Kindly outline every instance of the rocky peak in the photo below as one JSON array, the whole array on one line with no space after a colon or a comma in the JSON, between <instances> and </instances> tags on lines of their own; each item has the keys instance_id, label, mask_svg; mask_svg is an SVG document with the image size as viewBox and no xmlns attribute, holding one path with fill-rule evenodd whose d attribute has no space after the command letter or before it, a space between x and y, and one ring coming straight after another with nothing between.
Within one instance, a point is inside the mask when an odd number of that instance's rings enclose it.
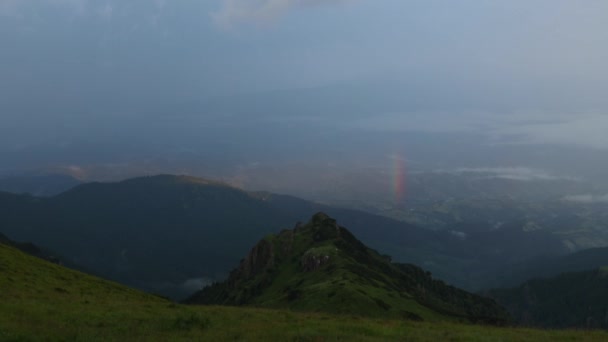
<instances>
[{"instance_id":1,"label":"rocky peak","mask_svg":"<svg viewBox=\"0 0 608 342\"><path fill-rule=\"evenodd\" d=\"M320 212L313 216L311 220L307 225L313 232L313 238L315 242L323 241L328 240L335 239L340 237L340 228L335 220L324 213Z\"/></svg>"},{"instance_id":2,"label":"rocky peak","mask_svg":"<svg viewBox=\"0 0 608 342\"><path fill-rule=\"evenodd\" d=\"M474 321L483 320L501 322L506 316L504 310L491 301L452 287L433 279L421 269L414 266L393 264L377 252L367 247L345 228L338 226L335 220L323 213L317 213L306 224L268 236L257 244L225 282L214 284L201 290L187 301L191 303L212 304L245 305L367 315L379 315L383 317L409 317L415 319L433 319L438 316L468 318Z\"/></svg>"}]
</instances>

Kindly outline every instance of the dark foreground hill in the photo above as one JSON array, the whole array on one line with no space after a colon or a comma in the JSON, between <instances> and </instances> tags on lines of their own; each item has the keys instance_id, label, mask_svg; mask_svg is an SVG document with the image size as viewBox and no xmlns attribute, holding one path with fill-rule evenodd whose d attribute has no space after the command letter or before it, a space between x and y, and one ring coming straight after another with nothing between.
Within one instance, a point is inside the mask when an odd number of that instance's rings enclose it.
<instances>
[{"instance_id":1,"label":"dark foreground hill","mask_svg":"<svg viewBox=\"0 0 608 342\"><path fill-rule=\"evenodd\" d=\"M263 341L437 341L441 340L460 341L514 340L519 341L571 341L576 340L605 341L608 337L604 331L556 331L504 328L442 322L435 323L344 316L259 309L178 305L156 297L98 278L79 273L25 254L9 246L0 243L0 341L230 341L234 340Z\"/></svg>"},{"instance_id":2,"label":"dark foreground hill","mask_svg":"<svg viewBox=\"0 0 608 342\"><path fill-rule=\"evenodd\" d=\"M420 320L431 320L455 318L476 322L503 324L507 322L508 316L504 310L492 300L475 295L447 285L441 281L433 280L428 273L413 265L392 264L387 256L383 256L363 244L345 228L338 225L335 220L322 213L316 213L308 224L267 237L258 243L225 282L217 283L207 287L189 299L188 303L234 305L249 305L253 306L381 317L393 317Z\"/></svg>"},{"instance_id":3,"label":"dark foreground hill","mask_svg":"<svg viewBox=\"0 0 608 342\"><path fill-rule=\"evenodd\" d=\"M517 287L509 289L498 289L489 291L486 293L507 308L517 323L524 325L548 328L595 328L608 329L608 268L603 267L589 271L565 273L551 278L537 279L530 280Z\"/></svg>"}]
</instances>

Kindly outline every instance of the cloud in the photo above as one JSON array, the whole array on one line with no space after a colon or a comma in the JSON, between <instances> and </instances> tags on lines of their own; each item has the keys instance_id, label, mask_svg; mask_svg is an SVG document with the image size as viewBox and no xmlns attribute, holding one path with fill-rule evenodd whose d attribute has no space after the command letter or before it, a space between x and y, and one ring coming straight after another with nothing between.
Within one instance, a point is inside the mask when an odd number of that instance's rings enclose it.
<instances>
[{"instance_id":1,"label":"cloud","mask_svg":"<svg viewBox=\"0 0 608 342\"><path fill-rule=\"evenodd\" d=\"M23 4L23 2L18 0L4 0L0 1L0 17L4 16L9 17L17 17L21 16L19 14L20 8Z\"/></svg>"},{"instance_id":2,"label":"cloud","mask_svg":"<svg viewBox=\"0 0 608 342\"><path fill-rule=\"evenodd\" d=\"M608 115L602 114L571 114L566 117L562 117L553 121L508 125L497 127L492 133L497 137L517 137L510 141L514 143L537 144L563 144L583 146L599 149L608 149L608 136L605 131L608 127ZM552 116L546 115L547 119Z\"/></svg>"},{"instance_id":3,"label":"cloud","mask_svg":"<svg viewBox=\"0 0 608 342\"><path fill-rule=\"evenodd\" d=\"M500 145L504 144L521 145L563 145L578 146L596 149L608 149L608 113L583 111L579 112L536 110L525 110L514 112L494 112L455 110L451 112L416 111L408 112L380 113L374 116L351 121L350 126L370 130L393 131L417 131L437 133L446 133L453 132L482 134L487 137L490 144Z\"/></svg>"},{"instance_id":4,"label":"cloud","mask_svg":"<svg viewBox=\"0 0 608 342\"><path fill-rule=\"evenodd\" d=\"M488 178L495 178L524 181L541 181L564 180L575 180L574 178L561 176L557 176L541 170L525 167L488 167L484 168L462 168L456 169L453 173L463 174L468 173L478 174Z\"/></svg>"},{"instance_id":5,"label":"cloud","mask_svg":"<svg viewBox=\"0 0 608 342\"><path fill-rule=\"evenodd\" d=\"M467 234L465 233L464 232L451 230L450 233L453 236L458 238L462 240L465 240L467 238Z\"/></svg>"},{"instance_id":6,"label":"cloud","mask_svg":"<svg viewBox=\"0 0 608 342\"><path fill-rule=\"evenodd\" d=\"M572 202L583 203L608 203L608 194L603 195L583 194L581 195L576 195L564 196L563 200Z\"/></svg>"},{"instance_id":7,"label":"cloud","mask_svg":"<svg viewBox=\"0 0 608 342\"><path fill-rule=\"evenodd\" d=\"M344 2L350 0L222 0L220 10L211 13L212 19L217 26L223 29L229 29L241 24L267 25L294 8L331 4Z\"/></svg>"}]
</instances>

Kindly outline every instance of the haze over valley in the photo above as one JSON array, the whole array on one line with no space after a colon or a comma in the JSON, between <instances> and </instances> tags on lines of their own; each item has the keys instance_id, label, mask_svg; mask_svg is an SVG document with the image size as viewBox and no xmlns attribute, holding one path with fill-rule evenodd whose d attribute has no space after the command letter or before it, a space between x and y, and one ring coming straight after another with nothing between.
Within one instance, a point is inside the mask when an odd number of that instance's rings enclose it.
<instances>
[{"instance_id":1,"label":"haze over valley","mask_svg":"<svg viewBox=\"0 0 608 342\"><path fill-rule=\"evenodd\" d=\"M86 301L112 308L129 322L150 320L136 303L154 308L163 321L140 336L170 339L182 330L182 338L239 339L249 327L241 326L233 337L219 321L205 318L217 310L228 322L244 315L265 329L253 339L360 339L365 333L346 332L350 316L387 320L386 327L406 321L422 331L431 325L452 333L455 340L477 335L567 338L572 335L548 330L493 330L492 326L607 329L608 300L602 293L608 261L608 134L608 67L608 3L597 1L538 0L534 1L272 0L130 0L0 0L0 265L0 271L12 275L0 284L0 302L11 300L0 314L0 339L39 339L55 329ZM33 328L42 311L29 311L23 321L12 319L27 304L51 309L63 295L77 301L45 328ZM408 335L398 327L386 334L369 321L369 339L433 340L431 335ZM74 332L75 339L85 340L111 323L98 321L93 309L90 331ZM286 320L275 331L263 324L264 318L281 316ZM107 329L109 338L128 339L120 330ZM28 267L41 270L40 277L20 271ZM50 338L70 339L70 329ZM136 308L121 308L120 297ZM297 330L289 317L297 311ZM33 284L18 291L19 281ZM43 301L35 293L51 293ZM238 306L234 310L210 305Z\"/></svg>"}]
</instances>

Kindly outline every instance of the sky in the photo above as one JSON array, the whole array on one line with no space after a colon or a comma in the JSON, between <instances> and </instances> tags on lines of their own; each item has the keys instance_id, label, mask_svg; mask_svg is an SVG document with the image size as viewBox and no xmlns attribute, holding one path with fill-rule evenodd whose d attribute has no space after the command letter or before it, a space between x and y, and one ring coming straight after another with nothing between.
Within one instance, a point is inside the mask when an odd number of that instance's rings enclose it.
<instances>
[{"instance_id":1,"label":"sky","mask_svg":"<svg viewBox=\"0 0 608 342\"><path fill-rule=\"evenodd\" d=\"M563 158L575 158L581 149L594 155L585 157L591 161L608 149L608 67L608 2L601 0L515 0L509 1L379 0L0 0L0 143L6 160L14 160L14 168L27 165L14 155L29 153L36 161L27 162L28 167L58 163L124 162L136 159L145 146L196 149L201 146L192 127L208 127L212 135L220 129L231 141L206 137L205 144L236 149L249 143L242 135L252 129L235 129L244 119L273 124L277 130L312 130L315 125L370 135L370 140L382 133L407 135L412 132L481 136L482 144L530 148L567 147L576 152ZM96 157L87 159L65 147L84 142L90 143ZM527 167L527 157L502 165L454 165L458 167ZM302 149L303 138L292 143ZM51 158L53 148L64 151Z\"/></svg>"}]
</instances>

